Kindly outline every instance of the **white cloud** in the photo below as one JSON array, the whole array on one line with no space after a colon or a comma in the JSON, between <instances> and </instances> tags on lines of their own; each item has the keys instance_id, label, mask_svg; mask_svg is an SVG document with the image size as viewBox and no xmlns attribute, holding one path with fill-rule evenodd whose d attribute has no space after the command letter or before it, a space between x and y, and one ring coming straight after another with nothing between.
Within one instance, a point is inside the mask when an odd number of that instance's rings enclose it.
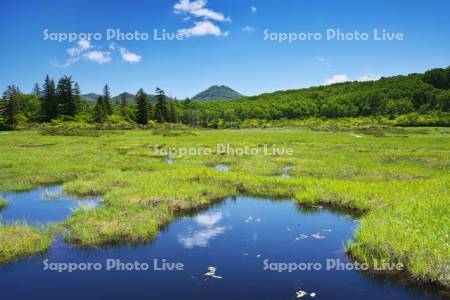
<instances>
[{"instance_id":1,"label":"white cloud","mask_svg":"<svg viewBox=\"0 0 450 300\"><path fill-rule=\"evenodd\" d=\"M334 75L330 78L326 79L324 83L327 85L329 85L331 84L345 82L349 80L347 74L337 74L335 75Z\"/></svg>"},{"instance_id":2,"label":"white cloud","mask_svg":"<svg viewBox=\"0 0 450 300\"><path fill-rule=\"evenodd\" d=\"M86 51L96 48L91 44L90 40L79 40L76 46L69 48L66 50L69 55L69 57L64 64L60 64L56 62L51 63L56 67L64 68L74 64L78 61L83 58L87 60L103 64L104 63L108 63L111 61L110 52L100 51L96 50L92 50L88 52Z\"/></svg>"},{"instance_id":3,"label":"white cloud","mask_svg":"<svg viewBox=\"0 0 450 300\"><path fill-rule=\"evenodd\" d=\"M242 31L246 32L250 32L254 31L254 28L248 25L244 27L243 26Z\"/></svg>"},{"instance_id":4,"label":"white cloud","mask_svg":"<svg viewBox=\"0 0 450 300\"><path fill-rule=\"evenodd\" d=\"M370 73L368 74L366 74L361 76L357 78L357 81L372 81L380 79L380 76Z\"/></svg>"},{"instance_id":5,"label":"white cloud","mask_svg":"<svg viewBox=\"0 0 450 300\"><path fill-rule=\"evenodd\" d=\"M250 9L252 13L256 13L257 12L257 8L255 6L251 6Z\"/></svg>"},{"instance_id":6,"label":"white cloud","mask_svg":"<svg viewBox=\"0 0 450 300\"><path fill-rule=\"evenodd\" d=\"M97 62L95 63L103 64L111 62L111 53L107 51L106 51L92 50L94 51L90 51L83 54L83 57L90 61Z\"/></svg>"},{"instance_id":7,"label":"white cloud","mask_svg":"<svg viewBox=\"0 0 450 300\"><path fill-rule=\"evenodd\" d=\"M120 50L119 50L123 60L130 63L136 63L140 62L142 58L140 55L133 53L128 50L124 48L120 48Z\"/></svg>"},{"instance_id":8,"label":"white cloud","mask_svg":"<svg viewBox=\"0 0 450 300\"><path fill-rule=\"evenodd\" d=\"M108 47L112 50L117 50L120 54L123 60L129 63L137 63L141 61L142 58L143 57L135 53L130 52L129 50L123 47L119 47L116 43L111 43Z\"/></svg>"},{"instance_id":9,"label":"white cloud","mask_svg":"<svg viewBox=\"0 0 450 300\"><path fill-rule=\"evenodd\" d=\"M190 0L181 0L174 5L174 12L177 14L189 14L195 17L200 17L206 19L210 19L216 21L222 22L227 21L231 21L230 17L225 17L222 13L216 12L205 7L208 1L204 0L196 0L191 2Z\"/></svg>"},{"instance_id":10,"label":"white cloud","mask_svg":"<svg viewBox=\"0 0 450 300\"><path fill-rule=\"evenodd\" d=\"M199 22L195 22L194 26L190 28L179 29L178 32L179 33L186 37L199 36L211 35L218 36L226 36L228 35L228 31L224 32L217 26L209 21L201 21Z\"/></svg>"}]
</instances>

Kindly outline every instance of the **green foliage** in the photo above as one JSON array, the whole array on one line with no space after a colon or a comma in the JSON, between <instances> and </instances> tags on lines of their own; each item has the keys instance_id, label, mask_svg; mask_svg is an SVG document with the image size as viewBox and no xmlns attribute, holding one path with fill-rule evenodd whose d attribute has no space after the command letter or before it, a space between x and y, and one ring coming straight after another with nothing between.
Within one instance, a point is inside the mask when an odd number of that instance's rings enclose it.
<instances>
[{"instance_id":1,"label":"green foliage","mask_svg":"<svg viewBox=\"0 0 450 300\"><path fill-rule=\"evenodd\" d=\"M270 122L277 120L296 120L310 118L320 118L324 117L329 119L355 117L387 117L394 119L399 116L415 112L422 115L431 113L435 111L448 111L450 107L450 95L447 90L437 89L426 81L427 76L419 74L412 74L407 76L396 76L368 82L349 82L297 90L281 91L243 98L236 100L210 102L206 101L195 101L187 104L183 103L178 104L180 119L184 123L198 126L216 128L227 127L239 127L248 120L266 120Z\"/></svg>"},{"instance_id":2,"label":"green foliage","mask_svg":"<svg viewBox=\"0 0 450 300\"><path fill-rule=\"evenodd\" d=\"M73 82L70 76L63 76L58 82L56 93L57 98L58 102L58 111L60 115L75 116L79 110L80 100L81 100L79 91L77 88L73 89Z\"/></svg>"},{"instance_id":3,"label":"green foliage","mask_svg":"<svg viewBox=\"0 0 450 300\"><path fill-rule=\"evenodd\" d=\"M38 252L42 252L50 247L52 240L48 234L42 232L36 228L32 228L25 224L21 224L5 225L0 222L0 263L6 263L23 256L27 256L32 255Z\"/></svg>"},{"instance_id":4,"label":"green foliage","mask_svg":"<svg viewBox=\"0 0 450 300\"><path fill-rule=\"evenodd\" d=\"M58 116L58 101L56 97L56 89L54 81L50 79L48 75L47 75L44 83L43 88L41 99L41 118L43 122L49 122Z\"/></svg>"},{"instance_id":5,"label":"green foliage","mask_svg":"<svg viewBox=\"0 0 450 300\"><path fill-rule=\"evenodd\" d=\"M163 90L156 88L156 97L148 96L140 89L136 97L125 93L111 99L109 86L105 85L102 98L93 105L82 101L78 85L67 76L61 78L56 89L53 81L47 75L42 91L35 95L15 94L14 100L0 103L0 124L4 128L14 128L20 123L30 123L38 121L49 122L62 116L73 117L80 113L90 114L92 118L82 118L84 122L104 123L107 116L120 115L124 122L136 123L146 126L151 119L161 123L181 123L208 128L239 128L270 127L280 124L296 126L304 120L310 119L370 118L384 121L378 123L399 126L448 126L448 116L441 113L450 112L450 90L448 86L449 69L434 69L421 74L411 74L407 76L396 76L368 82L349 82L296 90L279 91L250 97L242 97L237 100L195 101L179 101L168 99Z\"/></svg>"},{"instance_id":6,"label":"green foliage","mask_svg":"<svg viewBox=\"0 0 450 300\"><path fill-rule=\"evenodd\" d=\"M170 117L168 108L167 99L163 90L156 88L156 97L155 114L155 118L158 123L162 123L170 121Z\"/></svg>"},{"instance_id":7,"label":"green foliage","mask_svg":"<svg viewBox=\"0 0 450 300\"><path fill-rule=\"evenodd\" d=\"M110 91L109 86L106 84L103 89L103 98L102 96L104 112L107 114L105 115L111 115L113 112L112 108Z\"/></svg>"},{"instance_id":8,"label":"green foliage","mask_svg":"<svg viewBox=\"0 0 450 300\"><path fill-rule=\"evenodd\" d=\"M103 123L106 116L107 115L104 98L105 97L101 96L97 98L96 104L94 110L94 119L96 123Z\"/></svg>"},{"instance_id":9,"label":"green foliage","mask_svg":"<svg viewBox=\"0 0 450 300\"><path fill-rule=\"evenodd\" d=\"M138 124L144 125L148 125L149 113L149 102L147 94L142 90L144 89L140 89L137 94L136 96L137 106L137 114L136 119Z\"/></svg>"},{"instance_id":10,"label":"green foliage","mask_svg":"<svg viewBox=\"0 0 450 300\"><path fill-rule=\"evenodd\" d=\"M0 108L2 113L3 127L7 129L13 129L19 124L18 115L20 113L18 100L18 96L20 93L19 88L13 85L12 86L8 86L6 90L3 95L3 99L4 103Z\"/></svg>"},{"instance_id":11,"label":"green foliage","mask_svg":"<svg viewBox=\"0 0 450 300\"><path fill-rule=\"evenodd\" d=\"M90 124L86 123L71 121L63 121L55 120L49 124L42 125L39 129L40 134L45 135L51 135L72 136L99 136L101 133L97 131L95 126Z\"/></svg>"},{"instance_id":12,"label":"green foliage","mask_svg":"<svg viewBox=\"0 0 450 300\"><path fill-rule=\"evenodd\" d=\"M226 100L237 99L243 97L241 94L228 87L223 85L219 86L218 85L214 85L203 91L199 93L192 98L194 100Z\"/></svg>"},{"instance_id":13,"label":"green foliage","mask_svg":"<svg viewBox=\"0 0 450 300\"><path fill-rule=\"evenodd\" d=\"M434 86L435 88L440 89L446 89L446 90L450 89L450 67L446 68L447 69L438 68L430 70L424 73L424 81Z\"/></svg>"}]
</instances>

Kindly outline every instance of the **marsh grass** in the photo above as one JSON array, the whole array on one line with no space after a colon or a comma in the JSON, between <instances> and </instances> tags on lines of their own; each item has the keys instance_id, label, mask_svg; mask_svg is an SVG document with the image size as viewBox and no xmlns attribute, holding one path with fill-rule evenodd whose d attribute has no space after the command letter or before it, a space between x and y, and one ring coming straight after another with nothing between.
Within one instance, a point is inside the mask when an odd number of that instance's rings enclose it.
<instances>
[{"instance_id":1,"label":"marsh grass","mask_svg":"<svg viewBox=\"0 0 450 300\"><path fill-rule=\"evenodd\" d=\"M0 263L6 263L16 259L17 258L25 256L29 256L39 252L43 252L50 247L52 240L49 234L40 229L30 227L24 223L18 223L6 226L0 223Z\"/></svg>"},{"instance_id":2,"label":"marsh grass","mask_svg":"<svg viewBox=\"0 0 450 300\"><path fill-rule=\"evenodd\" d=\"M6 207L7 205L8 207L8 202L5 200L0 198L0 211Z\"/></svg>"},{"instance_id":3,"label":"marsh grass","mask_svg":"<svg viewBox=\"0 0 450 300\"><path fill-rule=\"evenodd\" d=\"M449 265L450 257L448 232L449 224L450 141L446 129L423 128L360 130L355 134L361 137L350 135L354 130L337 130L318 131L285 128L281 129L223 130L198 130L193 134L182 134L171 136L135 130L113 135L87 136L43 136L33 132L17 132L3 136L0 145L0 190L23 190L55 182L64 182L64 192L80 196L103 196L103 206L91 210L79 209L63 223L65 238L69 243L90 247L119 243L138 243L155 237L161 228L180 213L205 207L224 197L242 194L279 198L290 198L307 207L320 204L343 208L364 214L354 240L348 244L348 250L356 259L370 263L375 258L383 261L403 263L414 278L437 282L448 287ZM172 148L201 147L214 147L218 144L237 146L261 147L266 144L293 148L294 156L250 156L202 155L177 158L174 164L166 164L163 158L150 154L153 146ZM54 143L52 147L16 147L30 142L37 144ZM230 166L229 172L219 172L212 167L219 163ZM284 166L290 166L289 172L290 178L279 177ZM27 235L17 235L18 239L28 240Z\"/></svg>"}]
</instances>

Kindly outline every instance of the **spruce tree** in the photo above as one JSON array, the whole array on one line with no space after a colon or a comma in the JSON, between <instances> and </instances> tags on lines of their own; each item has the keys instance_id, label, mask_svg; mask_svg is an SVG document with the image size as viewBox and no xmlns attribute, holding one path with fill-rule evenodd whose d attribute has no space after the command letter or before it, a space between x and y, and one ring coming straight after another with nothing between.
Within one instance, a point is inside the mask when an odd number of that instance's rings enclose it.
<instances>
[{"instance_id":1,"label":"spruce tree","mask_svg":"<svg viewBox=\"0 0 450 300\"><path fill-rule=\"evenodd\" d=\"M6 90L3 95L3 99L5 102L3 110L3 114L4 124L7 129L13 129L17 126L18 122L17 116L19 112L17 100L17 96L20 92L17 86L11 85L13 86L8 86Z\"/></svg>"},{"instance_id":2,"label":"spruce tree","mask_svg":"<svg viewBox=\"0 0 450 300\"><path fill-rule=\"evenodd\" d=\"M77 95L74 95L74 90L72 87L73 82L70 76L63 76L58 82L56 93L58 102L59 113L63 115L70 116L75 116L78 111L79 107L79 99L77 99Z\"/></svg>"},{"instance_id":3,"label":"spruce tree","mask_svg":"<svg viewBox=\"0 0 450 300\"><path fill-rule=\"evenodd\" d=\"M155 117L157 122L162 123L168 121L169 121L169 112L168 114L167 100L164 91L159 88L156 88L156 100L155 113Z\"/></svg>"},{"instance_id":4,"label":"spruce tree","mask_svg":"<svg viewBox=\"0 0 450 300\"><path fill-rule=\"evenodd\" d=\"M124 95L123 93L120 97L120 111L122 116L125 116L126 115L126 111L127 101L125 93Z\"/></svg>"},{"instance_id":5,"label":"spruce tree","mask_svg":"<svg viewBox=\"0 0 450 300\"><path fill-rule=\"evenodd\" d=\"M177 123L178 121L178 117L176 107L174 102L172 101L170 101L169 104L169 121L172 123Z\"/></svg>"},{"instance_id":6,"label":"spruce tree","mask_svg":"<svg viewBox=\"0 0 450 300\"><path fill-rule=\"evenodd\" d=\"M103 96L101 96L97 99L94 112L95 122L98 123L103 123L106 113L105 111L104 100Z\"/></svg>"},{"instance_id":7,"label":"spruce tree","mask_svg":"<svg viewBox=\"0 0 450 300\"><path fill-rule=\"evenodd\" d=\"M144 92L142 88L138 91L138 92L136 96L137 106L137 112L136 119L137 123L142 125L146 125L148 124L149 110L149 102L147 94Z\"/></svg>"},{"instance_id":8,"label":"spruce tree","mask_svg":"<svg viewBox=\"0 0 450 300\"><path fill-rule=\"evenodd\" d=\"M0 130L5 129L7 129L5 114L6 106L7 102L2 99L0 99Z\"/></svg>"},{"instance_id":9,"label":"spruce tree","mask_svg":"<svg viewBox=\"0 0 450 300\"><path fill-rule=\"evenodd\" d=\"M56 96L55 84L53 80L52 81L47 74L43 87L42 94L40 99L41 101L41 119L45 122L49 122L53 119L58 115L58 104Z\"/></svg>"},{"instance_id":10,"label":"spruce tree","mask_svg":"<svg viewBox=\"0 0 450 300\"><path fill-rule=\"evenodd\" d=\"M36 96L41 96L41 91L40 87L38 83L35 83L34 88L33 86L32 94Z\"/></svg>"},{"instance_id":11,"label":"spruce tree","mask_svg":"<svg viewBox=\"0 0 450 300\"><path fill-rule=\"evenodd\" d=\"M106 114L111 115L113 111L112 112L111 98L109 86L106 84L103 89L103 101Z\"/></svg>"}]
</instances>

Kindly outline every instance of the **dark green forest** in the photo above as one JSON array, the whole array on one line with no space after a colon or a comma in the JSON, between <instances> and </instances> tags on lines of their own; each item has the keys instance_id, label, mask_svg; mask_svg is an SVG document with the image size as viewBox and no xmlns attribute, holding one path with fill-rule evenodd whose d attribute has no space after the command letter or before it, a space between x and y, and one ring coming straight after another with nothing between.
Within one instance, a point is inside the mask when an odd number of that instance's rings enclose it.
<instances>
[{"instance_id":1,"label":"dark green forest","mask_svg":"<svg viewBox=\"0 0 450 300\"><path fill-rule=\"evenodd\" d=\"M188 99L184 100L169 99L161 88L155 88L155 96L150 97L142 88L136 94L133 104L124 97L111 97L108 85L104 87L103 94L94 103L82 97L79 86L70 76L64 76L56 82L47 76L42 84L36 84L31 94L24 93L15 85L8 86L0 101L0 129L9 130L24 127L38 126L42 123L78 122L84 124L117 125L116 128L121 128L160 123L177 123L210 128L236 128L250 126L262 126L269 123L283 123L311 118L331 119L346 118L366 118L392 120L394 125L413 126L450 126L450 67L433 69L421 74L417 73L404 76L387 77L374 81L359 82L355 81L295 90L280 91L232 100L198 101Z\"/></svg>"}]
</instances>

